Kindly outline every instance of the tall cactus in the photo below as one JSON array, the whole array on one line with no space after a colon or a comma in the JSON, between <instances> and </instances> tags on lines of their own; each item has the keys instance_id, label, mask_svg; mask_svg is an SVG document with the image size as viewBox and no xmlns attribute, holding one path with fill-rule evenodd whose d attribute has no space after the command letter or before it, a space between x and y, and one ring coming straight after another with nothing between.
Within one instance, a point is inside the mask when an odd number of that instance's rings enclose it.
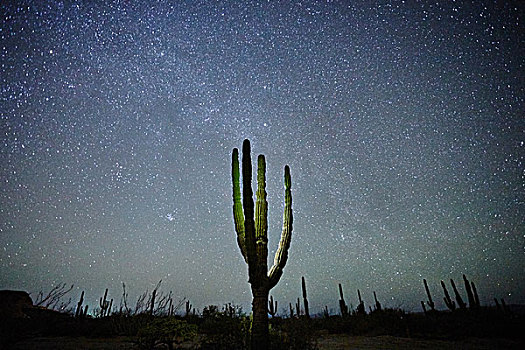
<instances>
[{"instance_id":1,"label":"tall cactus","mask_svg":"<svg viewBox=\"0 0 525 350\"><path fill-rule=\"evenodd\" d=\"M445 284L443 280L442 279L441 284L442 288L444 292L445 297L443 299L445 303L445 305L450 309L448 310L454 311L456 308L455 302L452 300L449 294Z\"/></svg>"},{"instance_id":2,"label":"tall cactus","mask_svg":"<svg viewBox=\"0 0 525 350\"><path fill-rule=\"evenodd\" d=\"M463 274L463 278L468 300L468 305L470 309L476 308L476 304L474 296L471 285L465 274Z\"/></svg>"},{"instance_id":3,"label":"tall cactus","mask_svg":"<svg viewBox=\"0 0 525 350\"><path fill-rule=\"evenodd\" d=\"M287 261L292 232L292 210L291 179L289 167L285 165L284 172L285 198L282 233L272 268L267 272L267 257L268 253L267 222L266 179L265 175L266 169L266 164L264 155L259 155L258 160L256 202L254 206L252 187L252 170L250 142L244 139L242 153L242 202L241 198L239 160L239 154L238 149L234 149L232 153L233 212L235 229L237 234L237 241L242 255L248 266L248 273L253 297L252 304L253 317L251 342L253 350L267 349L269 332L267 308L269 292L279 281Z\"/></svg>"},{"instance_id":4,"label":"tall cactus","mask_svg":"<svg viewBox=\"0 0 525 350\"><path fill-rule=\"evenodd\" d=\"M348 314L348 308L345 302L343 292L342 286L339 282L339 290L340 298L339 303L341 315L342 317L346 317Z\"/></svg>"},{"instance_id":5,"label":"tall cactus","mask_svg":"<svg viewBox=\"0 0 525 350\"><path fill-rule=\"evenodd\" d=\"M377 296L375 291L373 292L375 303L375 310L380 311L382 310L382 307L380 302L378 301Z\"/></svg>"},{"instance_id":6,"label":"tall cactus","mask_svg":"<svg viewBox=\"0 0 525 350\"><path fill-rule=\"evenodd\" d=\"M310 319L309 308L309 303L308 303L306 287L305 279L306 278L302 277L302 287L303 301L305 313L306 318L309 319Z\"/></svg>"},{"instance_id":7,"label":"tall cactus","mask_svg":"<svg viewBox=\"0 0 525 350\"><path fill-rule=\"evenodd\" d=\"M435 310L435 305L432 299L432 297L430 293L426 279L423 279L424 285L426 291L427 297L428 295L428 299L427 303L429 307L430 305L431 311L433 311Z\"/></svg>"},{"instance_id":8,"label":"tall cactus","mask_svg":"<svg viewBox=\"0 0 525 350\"><path fill-rule=\"evenodd\" d=\"M465 309L466 308L466 304L463 300L452 278L451 280L450 278L450 282L453 288L453 289L458 307L461 309Z\"/></svg>"}]
</instances>

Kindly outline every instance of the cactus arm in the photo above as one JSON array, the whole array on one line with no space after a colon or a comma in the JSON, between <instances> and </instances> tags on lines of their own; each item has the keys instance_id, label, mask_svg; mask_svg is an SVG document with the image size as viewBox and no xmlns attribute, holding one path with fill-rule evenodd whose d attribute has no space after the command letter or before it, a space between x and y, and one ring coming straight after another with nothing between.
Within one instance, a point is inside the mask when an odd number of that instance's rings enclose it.
<instances>
[{"instance_id":1,"label":"cactus arm","mask_svg":"<svg viewBox=\"0 0 525 350\"><path fill-rule=\"evenodd\" d=\"M265 176L266 166L264 155L259 155L258 159L257 182L258 185L256 195L255 220L255 242L257 258L257 280L265 283L267 268L267 262L268 250L267 245L268 241L267 234L267 205L266 180Z\"/></svg>"},{"instance_id":2,"label":"cactus arm","mask_svg":"<svg viewBox=\"0 0 525 350\"><path fill-rule=\"evenodd\" d=\"M238 150L239 149L235 148L232 153L232 172L233 194L233 214L234 218L235 230L237 234L237 241L243 257L246 262L247 262L245 239L244 217L242 203L241 199L240 182L240 175L238 154Z\"/></svg>"},{"instance_id":3,"label":"cactus arm","mask_svg":"<svg viewBox=\"0 0 525 350\"><path fill-rule=\"evenodd\" d=\"M242 170L243 192L244 221L245 235L245 242L247 261L248 265L249 279L250 283L257 281L256 270L256 265L257 259L255 239L254 220L254 210L253 193L251 185L252 181L251 154L250 142L246 139L243 143L242 158Z\"/></svg>"},{"instance_id":4,"label":"cactus arm","mask_svg":"<svg viewBox=\"0 0 525 350\"><path fill-rule=\"evenodd\" d=\"M282 274L287 261L291 239L293 226L292 202L291 187L291 178L289 166L285 166L284 171L285 197L285 204L283 216L283 228L278 249L276 252L273 265L269 273L269 289L273 288L278 282Z\"/></svg>"}]
</instances>

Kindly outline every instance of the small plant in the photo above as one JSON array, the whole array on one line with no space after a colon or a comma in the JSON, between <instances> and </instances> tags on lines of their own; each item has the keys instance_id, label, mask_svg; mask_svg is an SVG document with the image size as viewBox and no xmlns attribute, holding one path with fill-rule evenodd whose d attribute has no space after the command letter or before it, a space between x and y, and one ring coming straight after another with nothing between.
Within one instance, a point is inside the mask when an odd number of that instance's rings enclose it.
<instances>
[{"instance_id":1,"label":"small plant","mask_svg":"<svg viewBox=\"0 0 525 350\"><path fill-rule=\"evenodd\" d=\"M153 349L159 345L164 344L171 350L175 348L175 346L179 347L184 342L193 340L197 335L197 326L189 324L185 321L176 319L172 317L156 317L144 327L138 331L138 344L141 349Z\"/></svg>"}]
</instances>

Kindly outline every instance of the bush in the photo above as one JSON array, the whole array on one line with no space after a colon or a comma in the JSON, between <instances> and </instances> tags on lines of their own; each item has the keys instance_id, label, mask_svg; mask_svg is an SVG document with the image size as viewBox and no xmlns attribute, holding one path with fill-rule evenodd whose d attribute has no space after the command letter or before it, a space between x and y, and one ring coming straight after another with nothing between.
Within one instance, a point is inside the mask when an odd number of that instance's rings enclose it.
<instances>
[{"instance_id":1,"label":"bush","mask_svg":"<svg viewBox=\"0 0 525 350\"><path fill-rule=\"evenodd\" d=\"M197 335L197 327L182 320L175 319L174 317L159 317L154 319L138 331L138 343L140 348L145 349L151 349L160 344L166 344L170 350L174 348L174 344L179 345L184 342L193 340Z\"/></svg>"}]
</instances>

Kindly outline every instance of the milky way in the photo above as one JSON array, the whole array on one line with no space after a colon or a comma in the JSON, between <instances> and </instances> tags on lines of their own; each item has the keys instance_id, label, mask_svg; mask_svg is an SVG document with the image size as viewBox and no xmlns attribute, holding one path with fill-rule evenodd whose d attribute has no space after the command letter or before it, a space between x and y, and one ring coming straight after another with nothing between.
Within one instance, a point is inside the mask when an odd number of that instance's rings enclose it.
<instances>
[{"instance_id":1,"label":"milky way","mask_svg":"<svg viewBox=\"0 0 525 350\"><path fill-rule=\"evenodd\" d=\"M525 303L525 204L524 7L520 2L332 1L263 2L129 1L93 5L91 1L19 1L0 5L1 20L0 289L47 290L59 283L74 284L73 300L83 291L92 306L108 287L111 298L119 299L124 281L132 298L162 281L161 290L172 290L176 298L188 298L200 311L205 305L235 302L249 312L251 297L245 264L237 246L232 216L231 151L250 138L253 152L265 154L267 160L270 260L276 250L282 224L284 164L291 166L294 226L289 260L281 280L271 293L283 308L300 296L301 275L306 277L311 311L320 312L325 305L337 313L338 283L342 283L348 304L356 305L358 287L366 303L373 302L372 290L385 306L415 310L425 297L422 279L426 277L438 307L443 308L439 281L454 278L459 285L463 273L475 282L483 305L497 297L509 303Z\"/></svg>"}]
</instances>

